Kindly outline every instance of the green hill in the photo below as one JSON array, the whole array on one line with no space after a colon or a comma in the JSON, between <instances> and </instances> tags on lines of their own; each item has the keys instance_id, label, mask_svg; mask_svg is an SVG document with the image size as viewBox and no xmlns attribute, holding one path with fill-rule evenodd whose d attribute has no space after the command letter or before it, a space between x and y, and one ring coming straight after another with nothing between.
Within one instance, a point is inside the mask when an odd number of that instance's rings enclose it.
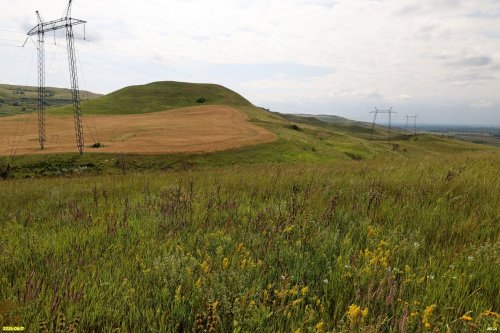
<instances>
[{"instance_id":1,"label":"green hill","mask_svg":"<svg viewBox=\"0 0 500 333\"><path fill-rule=\"evenodd\" d=\"M0 84L0 116L7 116L16 115L20 113L27 113L36 111L38 103L38 87ZM46 94L45 99L47 109L67 105L72 103L72 97L70 89L47 87L45 93ZM101 95L86 91L80 91L82 101L91 100L97 98Z\"/></svg>"},{"instance_id":2,"label":"green hill","mask_svg":"<svg viewBox=\"0 0 500 333\"><path fill-rule=\"evenodd\" d=\"M141 85L127 87L96 99L82 102L82 109L85 114L136 114L162 111L184 107L207 104L214 105L227 105L236 107L251 106L251 103L238 94L222 86L213 84L199 84L165 81ZM63 114L72 112L71 106L65 106L53 110L53 112Z\"/></svg>"}]
</instances>

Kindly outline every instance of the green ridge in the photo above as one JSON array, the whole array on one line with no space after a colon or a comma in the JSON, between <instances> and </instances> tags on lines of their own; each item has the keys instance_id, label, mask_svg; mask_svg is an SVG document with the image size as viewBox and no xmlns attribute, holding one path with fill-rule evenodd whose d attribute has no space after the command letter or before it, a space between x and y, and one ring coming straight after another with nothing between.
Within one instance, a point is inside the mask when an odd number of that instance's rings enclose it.
<instances>
[{"instance_id":1,"label":"green ridge","mask_svg":"<svg viewBox=\"0 0 500 333\"><path fill-rule=\"evenodd\" d=\"M222 86L213 84L199 84L168 81L156 82L144 85L130 86L93 100L82 102L82 111L86 114L138 114L162 111L190 106L207 105L227 105L236 107L251 106L251 103L238 94ZM54 113L64 114L68 114L72 112L71 106L67 105L53 110Z\"/></svg>"}]
</instances>

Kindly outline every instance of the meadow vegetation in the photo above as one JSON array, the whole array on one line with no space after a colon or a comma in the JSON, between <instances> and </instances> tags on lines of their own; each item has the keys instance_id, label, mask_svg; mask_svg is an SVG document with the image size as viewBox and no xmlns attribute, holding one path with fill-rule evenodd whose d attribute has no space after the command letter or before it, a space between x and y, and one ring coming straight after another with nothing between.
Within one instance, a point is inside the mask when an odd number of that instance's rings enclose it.
<instances>
[{"instance_id":1,"label":"meadow vegetation","mask_svg":"<svg viewBox=\"0 0 500 333\"><path fill-rule=\"evenodd\" d=\"M499 271L500 161L498 151L464 151L453 153L438 152L408 159L403 153L386 153L375 158L355 160L348 157L321 163L253 163L231 165L230 161L238 152L207 156L206 166L188 170L142 171L127 169L124 173L66 178L12 179L0 182L0 325L24 325L31 331L212 332L482 332L500 327ZM302 135L309 130L306 125L299 125L303 131L283 127L288 135ZM209 165L214 156L226 161L219 166ZM264 161L266 155L261 153L259 161Z\"/></svg>"}]
</instances>

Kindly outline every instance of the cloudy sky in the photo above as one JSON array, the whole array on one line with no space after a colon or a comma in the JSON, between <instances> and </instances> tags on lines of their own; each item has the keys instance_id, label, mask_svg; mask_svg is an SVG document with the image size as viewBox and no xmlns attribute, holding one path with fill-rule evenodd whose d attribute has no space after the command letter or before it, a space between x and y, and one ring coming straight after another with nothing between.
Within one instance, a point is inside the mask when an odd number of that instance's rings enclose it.
<instances>
[{"instance_id":1,"label":"cloudy sky","mask_svg":"<svg viewBox=\"0 0 500 333\"><path fill-rule=\"evenodd\" d=\"M372 109L394 107L401 120L404 115L418 115L421 123L481 124L500 125L500 0L149 0L144 2L81 0L74 0L73 17L87 20L86 39L77 40L81 89L107 93L125 86L163 80L218 83L237 91L257 105L283 112L339 115L358 120L369 120ZM0 0L0 83L36 85L36 48L30 40L24 48L15 47L24 41L26 32L36 24L35 10L39 9L44 20L60 18L67 4L67 0ZM47 86L69 87L65 40L58 35L47 34L46 39ZM83 27L74 29L78 37L83 37Z\"/></svg>"}]
</instances>

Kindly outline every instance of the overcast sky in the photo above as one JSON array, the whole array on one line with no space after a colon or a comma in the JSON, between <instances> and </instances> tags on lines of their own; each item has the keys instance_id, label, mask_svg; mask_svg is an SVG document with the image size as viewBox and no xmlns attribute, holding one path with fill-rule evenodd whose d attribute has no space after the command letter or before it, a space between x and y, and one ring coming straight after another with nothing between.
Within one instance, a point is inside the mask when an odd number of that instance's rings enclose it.
<instances>
[{"instance_id":1,"label":"overcast sky","mask_svg":"<svg viewBox=\"0 0 500 333\"><path fill-rule=\"evenodd\" d=\"M151 0L139 2L103 0L74 0L73 17L86 20L86 40L77 40L81 89L102 93L107 93L125 86L163 80L218 83L237 91L257 105L283 112L339 115L358 120L369 120L372 109L393 107L401 120L404 115L418 115L421 123L481 124L500 125L500 0L214 0ZM37 85L36 49L30 40L25 48L14 47L25 40L24 34L36 24L35 10L40 10L43 20L60 18L66 6L67 0L0 0L0 83ZM70 87L65 39L48 33L46 37L47 86ZM83 27L75 27L77 37L83 37Z\"/></svg>"}]
</instances>

